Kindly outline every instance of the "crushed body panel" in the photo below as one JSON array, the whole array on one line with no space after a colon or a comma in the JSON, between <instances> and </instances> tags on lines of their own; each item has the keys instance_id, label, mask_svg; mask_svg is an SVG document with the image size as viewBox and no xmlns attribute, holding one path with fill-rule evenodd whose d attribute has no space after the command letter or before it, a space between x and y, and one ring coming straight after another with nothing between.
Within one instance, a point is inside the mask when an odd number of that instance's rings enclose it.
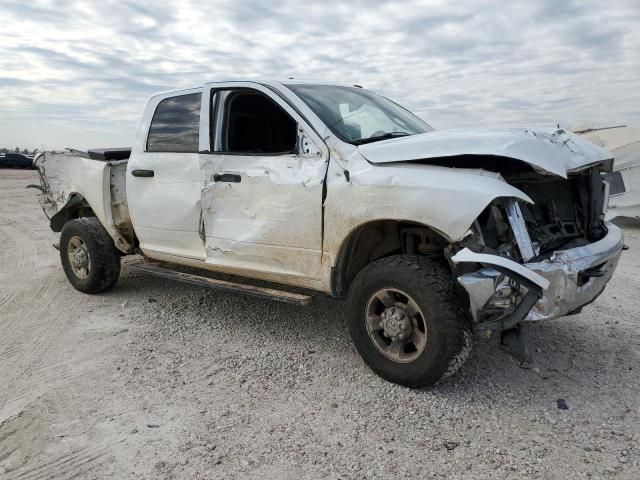
<instances>
[{"instance_id":1,"label":"crushed body panel","mask_svg":"<svg viewBox=\"0 0 640 480\"><path fill-rule=\"evenodd\" d=\"M373 165L366 161L358 151L354 151L350 157L332 161L327 177L327 197L325 203L325 215L326 221L323 249L335 258L348 234L367 222L388 219L403 220L429 226L451 241L462 240L469 227L486 206L497 198L516 198L526 202L532 202L527 195L505 182L499 174L479 169L453 169L445 167L411 164L383 166ZM344 176L345 167L349 169L349 180Z\"/></svg>"},{"instance_id":2,"label":"crushed body panel","mask_svg":"<svg viewBox=\"0 0 640 480\"><path fill-rule=\"evenodd\" d=\"M566 178L568 173L579 170L595 163L607 161L612 158L610 153L574 134L560 129L548 132L538 130L521 128L501 129L476 129L468 128L437 131L387 140L360 146L359 149L364 157L372 163L402 162L463 156L493 156L525 162L540 171Z\"/></svg>"},{"instance_id":3,"label":"crushed body panel","mask_svg":"<svg viewBox=\"0 0 640 480\"><path fill-rule=\"evenodd\" d=\"M476 253L465 248L452 257L453 263L472 262L487 266L474 272L464 274L458 277L458 282L469 293L471 313L474 319L479 319L502 279L503 274L491 267L499 266L516 274L525 275L543 288L543 295L526 317L527 322L558 318L575 310L594 300L604 289L614 272L621 254L624 241L622 231L613 224L606 223L607 235L599 241L579 247L557 251L548 259L522 265L500 256Z\"/></svg>"},{"instance_id":4,"label":"crushed body panel","mask_svg":"<svg viewBox=\"0 0 640 480\"><path fill-rule=\"evenodd\" d=\"M128 212L125 182L126 160L108 161L92 160L86 153L75 150L66 150L58 152L46 152L37 156L34 162L40 176L42 189L38 197L46 216L51 220L81 198L87 204L114 240L116 247L124 252L130 252L132 247L133 229Z\"/></svg>"},{"instance_id":5,"label":"crushed body panel","mask_svg":"<svg viewBox=\"0 0 640 480\"><path fill-rule=\"evenodd\" d=\"M249 152L225 152L220 129L212 140L200 137L200 149L208 152L200 154L199 162L202 179L201 204L201 235L205 249L205 264L213 266L280 276L284 280L298 279L304 282L318 282L323 276L323 200L329 153L321 137L305 121L299 111L267 87L249 82L223 82L209 85L218 103L215 122L223 121L219 118L228 106L231 91L248 88L265 96L295 121L295 135L294 148L288 152L270 153L262 155ZM201 128L209 130L211 102L202 102Z\"/></svg>"},{"instance_id":6,"label":"crushed body panel","mask_svg":"<svg viewBox=\"0 0 640 480\"><path fill-rule=\"evenodd\" d=\"M252 157L217 155L202 155L201 167L205 183L202 192L202 220L207 263L218 265L234 265L241 268L266 270L276 273L319 278L321 270L322 208L322 194L326 163L322 159L291 155L271 157ZM220 172L241 176L239 183L212 180Z\"/></svg>"}]
</instances>

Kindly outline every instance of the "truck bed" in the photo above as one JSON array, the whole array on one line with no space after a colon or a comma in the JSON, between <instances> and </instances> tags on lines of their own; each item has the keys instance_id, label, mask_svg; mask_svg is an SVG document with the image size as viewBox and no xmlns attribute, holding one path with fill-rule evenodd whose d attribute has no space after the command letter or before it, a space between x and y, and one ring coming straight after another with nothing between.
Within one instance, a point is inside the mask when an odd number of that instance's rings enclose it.
<instances>
[{"instance_id":1,"label":"truck bed","mask_svg":"<svg viewBox=\"0 0 640 480\"><path fill-rule=\"evenodd\" d=\"M39 201L54 231L60 231L65 222L72 218L84 216L96 216L114 240L116 247L124 252L131 253L133 246L133 230L127 204L126 189L126 170L130 149L107 149L84 151L68 149L63 151L44 152L36 157L34 163L40 175L41 187Z\"/></svg>"}]
</instances>

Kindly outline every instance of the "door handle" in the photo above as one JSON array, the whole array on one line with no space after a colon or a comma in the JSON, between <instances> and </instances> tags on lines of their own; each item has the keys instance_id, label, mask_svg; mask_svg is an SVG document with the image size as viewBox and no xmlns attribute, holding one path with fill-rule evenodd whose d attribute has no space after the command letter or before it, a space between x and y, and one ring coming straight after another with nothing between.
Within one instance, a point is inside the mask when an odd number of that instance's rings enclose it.
<instances>
[{"instance_id":1,"label":"door handle","mask_svg":"<svg viewBox=\"0 0 640 480\"><path fill-rule=\"evenodd\" d=\"M217 174L217 173L213 175L213 181L216 182L226 182L237 183L241 182L241 176L237 174L232 174L228 173L222 174Z\"/></svg>"},{"instance_id":2,"label":"door handle","mask_svg":"<svg viewBox=\"0 0 640 480\"><path fill-rule=\"evenodd\" d=\"M154 171L152 170L139 169L136 169L132 170L131 174L136 177L154 177Z\"/></svg>"}]
</instances>

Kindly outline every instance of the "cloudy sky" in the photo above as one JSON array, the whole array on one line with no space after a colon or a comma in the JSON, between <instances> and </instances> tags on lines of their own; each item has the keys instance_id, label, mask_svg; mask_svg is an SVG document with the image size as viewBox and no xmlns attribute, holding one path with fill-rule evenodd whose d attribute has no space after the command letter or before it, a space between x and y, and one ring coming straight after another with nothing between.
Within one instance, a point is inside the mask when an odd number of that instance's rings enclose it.
<instances>
[{"instance_id":1,"label":"cloudy sky","mask_svg":"<svg viewBox=\"0 0 640 480\"><path fill-rule=\"evenodd\" d=\"M437 129L477 125L610 124L640 124L640 0L507 2L498 1L408 1L356 0L307 2L254 0L208 1L69 0L65 1L0 0L0 146L43 148L131 145L137 121L148 96L157 91L202 84L206 81L245 78L300 78L358 83L392 98L423 117Z\"/></svg>"}]
</instances>

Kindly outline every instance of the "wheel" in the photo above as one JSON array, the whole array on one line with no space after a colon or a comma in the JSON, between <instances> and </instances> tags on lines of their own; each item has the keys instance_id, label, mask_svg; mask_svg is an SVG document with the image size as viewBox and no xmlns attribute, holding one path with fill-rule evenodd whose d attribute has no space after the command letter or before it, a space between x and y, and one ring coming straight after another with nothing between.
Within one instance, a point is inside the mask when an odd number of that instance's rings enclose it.
<instances>
[{"instance_id":1,"label":"wheel","mask_svg":"<svg viewBox=\"0 0 640 480\"><path fill-rule=\"evenodd\" d=\"M96 217L84 217L69 221L63 227L60 239L60 255L63 268L68 279L75 289L90 294L102 292L110 288L117 282L120 272L120 253L115 247L112 239Z\"/></svg>"},{"instance_id":2,"label":"wheel","mask_svg":"<svg viewBox=\"0 0 640 480\"><path fill-rule=\"evenodd\" d=\"M356 348L369 367L384 379L413 388L420 388L432 385L441 379L454 374L463 364L471 352L472 338L468 317L460 302L449 267L421 256L407 255L398 255L379 260L364 268L355 278L348 295L349 331Z\"/></svg>"}]
</instances>

